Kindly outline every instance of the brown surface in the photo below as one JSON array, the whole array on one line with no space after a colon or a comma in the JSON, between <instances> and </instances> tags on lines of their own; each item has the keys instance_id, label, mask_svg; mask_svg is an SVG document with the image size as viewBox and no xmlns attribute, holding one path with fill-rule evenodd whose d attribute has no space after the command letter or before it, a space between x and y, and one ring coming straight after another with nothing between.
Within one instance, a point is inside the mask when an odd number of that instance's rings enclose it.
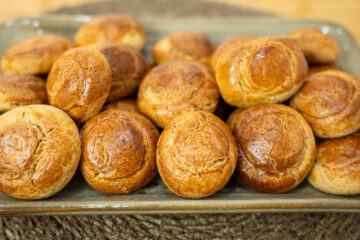
<instances>
[{"instance_id":1,"label":"brown surface","mask_svg":"<svg viewBox=\"0 0 360 240\"><path fill-rule=\"evenodd\" d=\"M325 71L330 70L341 70L340 68L334 65L330 64L325 64L327 65L317 65L309 66L308 76L307 74L306 82L309 78L309 77L316 73Z\"/></svg>"},{"instance_id":2,"label":"brown surface","mask_svg":"<svg viewBox=\"0 0 360 240\"><path fill-rule=\"evenodd\" d=\"M60 56L64 52L74 46L70 41L62 37L54 35L46 34L48 35L42 35L29 38L19 42L10 47L3 55L1 61L1 65L3 73L8 74L45 74L49 72L55 62Z\"/></svg>"},{"instance_id":3,"label":"brown surface","mask_svg":"<svg viewBox=\"0 0 360 240\"><path fill-rule=\"evenodd\" d=\"M316 149L314 136L310 127L306 121L299 113L284 105L276 104L271 104L267 105L260 105L244 110L233 119L233 133L237 143L239 155L238 162L238 177L248 185L258 190L268 192L277 193L289 191L297 186L307 175L311 169L315 159Z\"/></svg>"},{"instance_id":4,"label":"brown surface","mask_svg":"<svg viewBox=\"0 0 360 240\"><path fill-rule=\"evenodd\" d=\"M110 65L112 74L112 83L111 87L107 101L112 102L121 98L127 97L135 93L140 82L146 74L148 69L148 64L146 59L135 49L131 47L126 45L113 42L101 42L93 45L94 47L100 51L101 51L108 61Z\"/></svg>"},{"instance_id":5,"label":"brown surface","mask_svg":"<svg viewBox=\"0 0 360 240\"><path fill-rule=\"evenodd\" d=\"M222 43L216 48L211 57L210 64L211 68L215 71L216 67L217 60L218 60L221 54L229 50L230 49L235 48L245 42L256 39L254 38L256 37L248 36L241 36L237 37L231 38Z\"/></svg>"},{"instance_id":6,"label":"brown surface","mask_svg":"<svg viewBox=\"0 0 360 240\"><path fill-rule=\"evenodd\" d=\"M323 64L327 64L335 62L339 58L340 51L339 47L337 43L330 35L322 33L319 29L313 28L305 28L293 32L288 35L291 39L295 41L296 44L300 47L309 63Z\"/></svg>"},{"instance_id":7,"label":"brown surface","mask_svg":"<svg viewBox=\"0 0 360 240\"><path fill-rule=\"evenodd\" d=\"M27 199L39 199L48 197L60 191L72 178L77 168L80 158L80 139L78 130L74 122L62 111L54 107L46 105L30 105L17 108L7 112L0 116L0 149L2 161L0 161L0 190L16 198Z\"/></svg>"},{"instance_id":8,"label":"brown surface","mask_svg":"<svg viewBox=\"0 0 360 240\"><path fill-rule=\"evenodd\" d=\"M218 103L219 95L215 80L211 72L206 66L199 63L191 62L175 61L161 64L151 70L141 83L139 88L138 97L138 106L141 112L147 116L159 127L164 128L169 122L182 113L194 110L202 110L214 112Z\"/></svg>"},{"instance_id":9,"label":"brown surface","mask_svg":"<svg viewBox=\"0 0 360 240\"><path fill-rule=\"evenodd\" d=\"M193 32L180 32L174 33L169 36L165 38L160 40L154 45L153 52L154 59L157 64L161 63L178 60L187 61L193 61L200 62L204 64L208 64L209 60L214 48L213 44L210 41L207 36L202 33L198 32Z\"/></svg>"},{"instance_id":10,"label":"brown surface","mask_svg":"<svg viewBox=\"0 0 360 240\"><path fill-rule=\"evenodd\" d=\"M316 136L323 138L331 138L344 136L352 133L356 131L360 128L360 80L350 74L337 70L330 70L312 75L297 94L293 98L291 101L291 106L300 112L306 119L314 130Z\"/></svg>"},{"instance_id":11,"label":"brown surface","mask_svg":"<svg viewBox=\"0 0 360 240\"><path fill-rule=\"evenodd\" d=\"M4 112L19 106L34 104L43 104L47 102L46 85L44 81L40 78L35 76L27 75L0 75L0 112Z\"/></svg>"},{"instance_id":12,"label":"brown surface","mask_svg":"<svg viewBox=\"0 0 360 240\"><path fill-rule=\"evenodd\" d=\"M108 96L111 85L111 71L110 66L105 57L98 50L85 47L81 47L70 50L61 56L52 69L47 80L47 92L50 104L60 108L67 112L76 122L83 123L95 116L100 111Z\"/></svg>"},{"instance_id":13,"label":"brown surface","mask_svg":"<svg viewBox=\"0 0 360 240\"><path fill-rule=\"evenodd\" d=\"M219 118L212 114L204 111L196 111L183 114L169 123L162 133L159 140L156 155L157 164L160 175L165 184L171 191L180 196L188 198L203 198L211 195L222 189L229 180L235 169L237 158L237 151L235 141L229 129Z\"/></svg>"},{"instance_id":14,"label":"brown surface","mask_svg":"<svg viewBox=\"0 0 360 240\"><path fill-rule=\"evenodd\" d=\"M115 109L103 112L98 115L86 123L81 132L82 138L82 158L80 166L81 172L89 184L98 190L105 193L118 194L125 194L137 190L145 185L155 176L157 172L155 156L157 142L159 137L159 133L157 129L149 120L137 113Z\"/></svg>"},{"instance_id":15,"label":"brown surface","mask_svg":"<svg viewBox=\"0 0 360 240\"><path fill-rule=\"evenodd\" d=\"M132 16L124 15L109 14L105 15L98 16L80 28L76 34L75 39L76 44L80 46L84 46L92 44L98 42L113 41L131 46L138 50L142 49L146 41L145 34L143 27Z\"/></svg>"},{"instance_id":16,"label":"brown surface","mask_svg":"<svg viewBox=\"0 0 360 240\"><path fill-rule=\"evenodd\" d=\"M322 141L318 146L317 157L313 168L308 177L308 181L316 188L327 193L343 195L351 195L360 194L360 134L354 134L345 137Z\"/></svg>"},{"instance_id":17,"label":"brown surface","mask_svg":"<svg viewBox=\"0 0 360 240\"><path fill-rule=\"evenodd\" d=\"M239 107L247 107L263 103L272 103L283 102L293 95L302 85L308 70L307 62L297 46L285 38L277 37L265 37L267 38L256 39L245 43L231 50L227 51L221 55L217 62L216 71L216 79L221 95L228 104Z\"/></svg>"},{"instance_id":18,"label":"brown surface","mask_svg":"<svg viewBox=\"0 0 360 240\"><path fill-rule=\"evenodd\" d=\"M123 99L112 103L104 105L103 110L117 109L126 110L134 112L139 112L139 109L138 109L136 100L132 99Z\"/></svg>"}]
</instances>

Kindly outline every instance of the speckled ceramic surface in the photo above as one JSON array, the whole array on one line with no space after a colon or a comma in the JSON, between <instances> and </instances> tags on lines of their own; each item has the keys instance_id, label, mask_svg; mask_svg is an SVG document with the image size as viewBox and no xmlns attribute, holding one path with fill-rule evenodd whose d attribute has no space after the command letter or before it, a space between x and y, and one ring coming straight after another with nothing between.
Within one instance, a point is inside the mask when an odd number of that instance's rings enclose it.
<instances>
[{"instance_id":1,"label":"speckled ceramic surface","mask_svg":"<svg viewBox=\"0 0 360 240\"><path fill-rule=\"evenodd\" d=\"M128 195L109 195L103 194L93 189L78 174L65 189L49 199L34 201L17 200L0 193L0 214L82 214L168 213L227 212L279 212L302 211L327 211L360 212L360 196L346 197L329 195L313 189L306 181L294 190L287 193L279 194L260 193L232 180L224 189L209 198L197 200L182 199L167 190L159 177L153 180L149 185L138 191ZM155 41L171 32L185 30L198 30L208 35L215 43L219 43L233 36L242 35L252 35L257 36L280 35L286 34L298 28L309 26L320 28L324 32L329 33L339 42L342 52L336 65L360 78L360 50L353 39L346 30L336 25L324 22L312 21L303 21L262 18L240 18L228 20L180 19L153 19L140 19L146 29L148 40L144 53L147 58L151 59L151 48ZM36 18L27 18L10 21L0 26L0 55L4 52L6 48L18 41L31 36L44 33L55 33L72 39L77 28L90 19L86 16L48 16Z\"/></svg>"}]
</instances>

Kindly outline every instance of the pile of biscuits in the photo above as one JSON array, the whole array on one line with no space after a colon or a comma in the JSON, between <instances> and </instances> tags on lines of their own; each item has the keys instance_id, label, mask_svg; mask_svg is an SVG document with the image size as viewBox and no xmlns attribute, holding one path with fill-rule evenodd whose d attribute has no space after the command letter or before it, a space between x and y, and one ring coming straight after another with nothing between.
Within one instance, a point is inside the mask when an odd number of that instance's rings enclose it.
<instances>
[{"instance_id":1,"label":"pile of biscuits","mask_svg":"<svg viewBox=\"0 0 360 240\"><path fill-rule=\"evenodd\" d=\"M277 193L289 191L297 186L307 177L312 186L327 193L345 195L360 194L360 135L355 133L360 127L360 80L333 65L340 55L339 45L331 36L312 28L304 28L284 36L257 38L250 36L237 36L226 41L216 48L207 36L199 32L176 32L158 41L153 48L154 63L150 63L140 52L146 42L145 30L132 16L112 14L95 17L77 31L74 43L60 36L49 34L36 36L14 44L2 56L0 82L0 111L4 112L0 117L0 190L14 198L27 199L42 199L53 195L67 185L78 169L90 185L101 192L112 194L126 194L142 188L158 173L169 190L184 198L202 198L212 195L224 187L233 175L249 186L260 191Z\"/></svg>"}]
</instances>

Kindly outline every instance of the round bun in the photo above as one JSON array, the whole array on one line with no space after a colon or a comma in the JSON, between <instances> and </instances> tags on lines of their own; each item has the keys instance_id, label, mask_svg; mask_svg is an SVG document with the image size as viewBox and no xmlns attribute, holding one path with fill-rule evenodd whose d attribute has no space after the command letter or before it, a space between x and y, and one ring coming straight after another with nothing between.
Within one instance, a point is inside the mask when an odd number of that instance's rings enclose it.
<instances>
[{"instance_id":1,"label":"round bun","mask_svg":"<svg viewBox=\"0 0 360 240\"><path fill-rule=\"evenodd\" d=\"M314 65L309 67L309 69L307 77L306 82L308 78L309 80L309 77L316 73L317 73L329 70L341 70L340 68L334 65L330 64L326 65Z\"/></svg>"},{"instance_id":2,"label":"round bun","mask_svg":"<svg viewBox=\"0 0 360 240\"><path fill-rule=\"evenodd\" d=\"M213 51L213 45L210 41L207 36L199 32L176 32L167 37L162 39L156 43L153 49L153 54L155 62L159 64L160 63L177 60L188 61L194 61L203 63L208 64L211 55Z\"/></svg>"},{"instance_id":3,"label":"round bun","mask_svg":"<svg viewBox=\"0 0 360 240\"><path fill-rule=\"evenodd\" d=\"M300 47L309 63L316 63L320 64L333 63L338 59L340 51L339 47L337 43L330 35L322 33L319 29L313 28L305 28L298 30L291 33L287 36L291 39Z\"/></svg>"},{"instance_id":4,"label":"round bun","mask_svg":"<svg viewBox=\"0 0 360 240\"><path fill-rule=\"evenodd\" d=\"M244 43L238 47L225 52L218 58L216 69L216 80L222 97L230 105L244 108L263 103L272 103L283 102L292 96L302 85L306 77L308 69L307 63L301 51L289 40L285 38L275 37L266 37L268 38L257 39Z\"/></svg>"},{"instance_id":5,"label":"round bun","mask_svg":"<svg viewBox=\"0 0 360 240\"><path fill-rule=\"evenodd\" d=\"M108 96L111 85L111 70L108 62L101 52L93 48L79 47L68 51L61 56L52 69L48 77L46 85L49 103L64 110L66 112L75 120L80 123L85 122L94 116L100 111Z\"/></svg>"},{"instance_id":6,"label":"round bun","mask_svg":"<svg viewBox=\"0 0 360 240\"><path fill-rule=\"evenodd\" d=\"M318 147L317 156L314 166L308 177L310 184L317 189L327 193L341 195L351 195L360 194L360 134L355 134L344 137L330 140L326 140L320 143Z\"/></svg>"},{"instance_id":7,"label":"round bun","mask_svg":"<svg viewBox=\"0 0 360 240\"><path fill-rule=\"evenodd\" d=\"M81 132L83 145L82 154L82 158L80 166L81 171L87 182L93 187L101 192L115 194L125 194L139 189L148 183L157 174L156 161L156 145L159 137L159 133L156 127L147 119L139 114L132 112L115 109L103 112L98 115L86 123Z\"/></svg>"},{"instance_id":8,"label":"round bun","mask_svg":"<svg viewBox=\"0 0 360 240\"><path fill-rule=\"evenodd\" d=\"M123 44L119 44L115 42L102 42L94 45L94 47L100 51L105 57L108 61L110 65L112 73L112 83L108 99L109 102L132 95L136 90L141 81L147 72L147 62L143 56L135 49L129 46Z\"/></svg>"},{"instance_id":9,"label":"round bun","mask_svg":"<svg viewBox=\"0 0 360 240\"><path fill-rule=\"evenodd\" d=\"M138 109L136 100L132 99L123 99L112 103L104 105L103 110L117 109L126 110L128 111L135 112L139 113L139 109Z\"/></svg>"},{"instance_id":10,"label":"round bun","mask_svg":"<svg viewBox=\"0 0 360 240\"><path fill-rule=\"evenodd\" d=\"M128 15L108 14L104 15L101 15L94 18L80 28L78 30L75 37L75 41L77 45L82 46L86 46L98 42L114 41L120 43L131 46L138 50L142 49L146 41L145 32L143 28L137 20L132 17Z\"/></svg>"},{"instance_id":11,"label":"round bun","mask_svg":"<svg viewBox=\"0 0 360 240\"><path fill-rule=\"evenodd\" d=\"M29 75L0 75L0 112L5 112L19 106L34 104L41 104L47 102L46 85L44 81L40 78L35 76Z\"/></svg>"},{"instance_id":12,"label":"round bun","mask_svg":"<svg viewBox=\"0 0 360 240\"><path fill-rule=\"evenodd\" d=\"M49 34L45 35L41 35L29 38L21 41L15 44L8 49L7 49L2 58L1 65L3 74L45 74L49 72L55 62L64 52L73 47L73 44L68 40L62 37L54 35Z\"/></svg>"},{"instance_id":13,"label":"round bun","mask_svg":"<svg viewBox=\"0 0 360 240\"><path fill-rule=\"evenodd\" d=\"M217 61L221 54L222 54L227 51L242 45L243 43L256 39L255 37L249 36L237 36L239 37L234 37L227 40L218 46L211 56L210 64L212 69L215 70Z\"/></svg>"},{"instance_id":14,"label":"round bun","mask_svg":"<svg viewBox=\"0 0 360 240\"><path fill-rule=\"evenodd\" d=\"M46 198L60 191L72 178L77 168L80 158L81 149L79 133L77 127L68 115L59 109L48 105L29 105L16 108L9 111L0 116L0 150L1 154L0 169L0 190L9 195L15 198L24 199L39 199Z\"/></svg>"},{"instance_id":15,"label":"round bun","mask_svg":"<svg viewBox=\"0 0 360 240\"><path fill-rule=\"evenodd\" d=\"M158 126L163 128L172 120L177 116L187 111L200 110L204 110L210 112L214 112L218 103L219 95L215 79L206 66L199 63L191 62L184 62L178 61L161 64L154 68L144 79L140 85L138 95L138 106L141 112L147 116Z\"/></svg>"},{"instance_id":16,"label":"round bun","mask_svg":"<svg viewBox=\"0 0 360 240\"><path fill-rule=\"evenodd\" d=\"M236 143L230 131L224 122L214 115L205 111L196 111L183 114L175 119L164 129L160 137L156 154L157 160L157 164L160 175L165 184L171 191L180 196L188 198L201 198L206 197L215 193L224 187L231 177L236 167L237 156Z\"/></svg>"},{"instance_id":17,"label":"round bun","mask_svg":"<svg viewBox=\"0 0 360 240\"><path fill-rule=\"evenodd\" d=\"M268 104L264 105L259 105L245 110L238 114L233 121L233 131L237 144L239 154L238 161L238 175L241 180L254 189L261 191L275 193L279 193L288 191L296 187L307 176L313 165L316 152L315 138L310 127L304 118L296 111L284 105L278 104Z\"/></svg>"},{"instance_id":18,"label":"round bun","mask_svg":"<svg viewBox=\"0 0 360 240\"><path fill-rule=\"evenodd\" d=\"M299 111L306 119L314 130L316 136L323 138L332 138L344 136L352 133L356 131L360 128L360 80L350 74L337 70L329 70L312 75L297 94L293 98L290 103L291 107Z\"/></svg>"}]
</instances>

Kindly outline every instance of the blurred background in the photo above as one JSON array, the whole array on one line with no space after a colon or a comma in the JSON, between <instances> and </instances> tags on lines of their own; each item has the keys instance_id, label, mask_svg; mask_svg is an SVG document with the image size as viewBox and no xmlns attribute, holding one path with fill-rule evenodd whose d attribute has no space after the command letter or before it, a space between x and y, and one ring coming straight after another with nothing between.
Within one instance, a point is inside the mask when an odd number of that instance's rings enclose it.
<instances>
[{"instance_id":1,"label":"blurred background","mask_svg":"<svg viewBox=\"0 0 360 240\"><path fill-rule=\"evenodd\" d=\"M354 35L359 45L360 41L360 29L358 25L360 22L360 0L276 0L194 0L192 1L213 2L218 2L225 3L236 6L250 8L256 10L275 14L281 16L292 18L302 18L326 20L339 24L345 27ZM39 15L47 12L54 11L59 8L65 7L69 7L90 2L94 2L94 0L9 0L0 0L0 23L6 20L14 18ZM168 3L173 0L163 0ZM151 0L146 2L151 5Z\"/></svg>"}]
</instances>

